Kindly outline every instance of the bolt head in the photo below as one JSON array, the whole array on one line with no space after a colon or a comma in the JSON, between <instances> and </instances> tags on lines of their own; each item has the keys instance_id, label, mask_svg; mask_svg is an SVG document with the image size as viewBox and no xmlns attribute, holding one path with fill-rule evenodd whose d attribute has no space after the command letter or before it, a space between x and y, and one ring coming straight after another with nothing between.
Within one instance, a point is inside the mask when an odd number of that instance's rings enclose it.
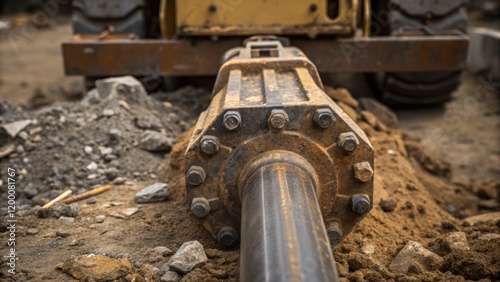
<instances>
[{"instance_id":1,"label":"bolt head","mask_svg":"<svg viewBox=\"0 0 500 282\"><path fill-rule=\"evenodd\" d=\"M218 242L222 245L226 247L230 247L234 245L238 240L238 233L233 227L229 226L224 226L226 227L221 228L218 234Z\"/></svg>"},{"instance_id":2,"label":"bolt head","mask_svg":"<svg viewBox=\"0 0 500 282\"><path fill-rule=\"evenodd\" d=\"M370 200L367 195L361 194L356 194L351 197L351 202L350 200L352 211L357 214L361 215L365 214L370 211L371 207L371 203Z\"/></svg>"},{"instance_id":3,"label":"bolt head","mask_svg":"<svg viewBox=\"0 0 500 282\"><path fill-rule=\"evenodd\" d=\"M286 125L288 122L288 116L286 112L284 110L280 109L275 109L271 111L271 114L268 119L268 124L271 128L276 129L283 129Z\"/></svg>"},{"instance_id":4,"label":"bolt head","mask_svg":"<svg viewBox=\"0 0 500 282\"><path fill-rule=\"evenodd\" d=\"M338 139L338 143L339 147L345 151L347 153L352 153L359 146L359 142L356 136L353 132L346 132L340 134Z\"/></svg>"},{"instance_id":5,"label":"bolt head","mask_svg":"<svg viewBox=\"0 0 500 282\"><path fill-rule=\"evenodd\" d=\"M235 111L227 111L224 115L223 121L223 125L227 130L232 131L238 129L241 123L241 116L239 112Z\"/></svg>"},{"instance_id":6,"label":"bolt head","mask_svg":"<svg viewBox=\"0 0 500 282\"><path fill-rule=\"evenodd\" d=\"M201 184L205 181L206 176L205 172L203 168L199 166L191 166L186 175L186 182L191 185L196 186L200 185Z\"/></svg>"},{"instance_id":7,"label":"bolt head","mask_svg":"<svg viewBox=\"0 0 500 282\"><path fill-rule=\"evenodd\" d=\"M328 233L329 240L332 245L336 245L340 243L343 234L339 224L336 222L331 223L333 224L329 224L327 233Z\"/></svg>"},{"instance_id":8,"label":"bolt head","mask_svg":"<svg viewBox=\"0 0 500 282\"><path fill-rule=\"evenodd\" d=\"M215 136L214 136L207 135L202 137L200 144L200 148L202 152L208 155L213 155L217 153L219 149L220 145L219 139Z\"/></svg>"},{"instance_id":9,"label":"bolt head","mask_svg":"<svg viewBox=\"0 0 500 282\"><path fill-rule=\"evenodd\" d=\"M373 170L368 162L358 162L360 163L356 163L353 165L354 171L354 176L358 181L363 182L367 182L371 180L374 174Z\"/></svg>"},{"instance_id":10,"label":"bolt head","mask_svg":"<svg viewBox=\"0 0 500 282\"><path fill-rule=\"evenodd\" d=\"M314 118L313 118L316 124L320 127L324 129L328 128L335 120L335 118L332 112L329 108L323 108L315 110Z\"/></svg>"},{"instance_id":11,"label":"bolt head","mask_svg":"<svg viewBox=\"0 0 500 282\"><path fill-rule=\"evenodd\" d=\"M208 200L204 197L197 197L193 198L190 210L192 214L199 218L203 218L207 216L209 214L210 210L210 205Z\"/></svg>"}]
</instances>

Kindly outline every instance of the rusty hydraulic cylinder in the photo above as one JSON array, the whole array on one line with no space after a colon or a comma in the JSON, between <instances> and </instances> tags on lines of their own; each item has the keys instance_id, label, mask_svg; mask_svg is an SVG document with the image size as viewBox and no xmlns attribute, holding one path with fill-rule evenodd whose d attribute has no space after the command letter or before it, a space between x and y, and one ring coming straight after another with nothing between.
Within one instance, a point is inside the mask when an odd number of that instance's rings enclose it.
<instances>
[{"instance_id":1,"label":"rusty hydraulic cylinder","mask_svg":"<svg viewBox=\"0 0 500 282\"><path fill-rule=\"evenodd\" d=\"M268 155L268 162L250 172L242 191L242 200L240 281L339 281L338 274L316 197L317 188L314 180L313 171L308 171L294 164L283 162ZM286 152L273 154L280 156L286 156Z\"/></svg>"}]
</instances>

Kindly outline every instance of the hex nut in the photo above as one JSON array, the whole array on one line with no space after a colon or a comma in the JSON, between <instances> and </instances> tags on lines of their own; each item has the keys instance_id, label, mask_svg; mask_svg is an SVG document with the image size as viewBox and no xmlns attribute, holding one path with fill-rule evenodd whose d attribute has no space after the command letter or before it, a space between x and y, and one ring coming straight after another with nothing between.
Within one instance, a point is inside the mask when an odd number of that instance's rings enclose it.
<instances>
[{"instance_id":1,"label":"hex nut","mask_svg":"<svg viewBox=\"0 0 500 282\"><path fill-rule=\"evenodd\" d=\"M324 129L329 128L334 121L335 123L335 118L332 112L329 108L320 108L315 111L314 117L313 119L318 126Z\"/></svg>"},{"instance_id":2,"label":"hex nut","mask_svg":"<svg viewBox=\"0 0 500 282\"><path fill-rule=\"evenodd\" d=\"M196 186L200 185L201 184L205 181L206 176L205 172L203 168L199 166L191 166L186 175L186 182L191 185Z\"/></svg>"},{"instance_id":3,"label":"hex nut","mask_svg":"<svg viewBox=\"0 0 500 282\"><path fill-rule=\"evenodd\" d=\"M353 212L359 215L361 215L365 214L370 211L371 207L371 203L367 195L363 194L356 194L352 196L350 200L351 208Z\"/></svg>"},{"instance_id":4,"label":"hex nut","mask_svg":"<svg viewBox=\"0 0 500 282\"><path fill-rule=\"evenodd\" d=\"M197 197L193 198L190 210L192 214L199 218L203 218L207 216L209 214L210 210L210 205L208 199L204 197Z\"/></svg>"},{"instance_id":5,"label":"hex nut","mask_svg":"<svg viewBox=\"0 0 500 282\"><path fill-rule=\"evenodd\" d=\"M202 137L200 144L200 148L202 152L208 155L213 155L217 153L219 149L220 145L220 141L219 140L216 136L206 135Z\"/></svg>"},{"instance_id":6,"label":"hex nut","mask_svg":"<svg viewBox=\"0 0 500 282\"><path fill-rule=\"evenodd\" d=\"M282 129L285 127L289 120L287 113L284 110L280 109L273 109L268 119L268 124L271 128L276 129Z\"/></svg>"},{"instance_id":7,"label":"hex nut","mask_svg":"<svg viewBox=\"0 0 500 282\"><path fill-rule=\"evenodd\" d=\"M345 151L347 153L352 153L359 146L359 142L354 132L347 132L339 134L338 143L339 147Z\"/></svg>"},{"instance_id":8,"label":"hex nut","mask_svg":"<svg viewBox=\"0 0 500 282\"><path fill-rule=\"evenodd\" d=\"M327 224L327 232L329 239L331 245L338 245L341 241L343 233L338 222L334 221L332 222Z\"/></svg>"},{"instance_id":9,"label":"hex nut","mask_svg":"<svg viewBox=\"0 0 500 282\"><path fill-rule=\"evenodd\" d=\"M239 128L241 123L241 116L239 112L237 111L228 111L224 114L223 121L223 127L230 131L233 131Z\"/></svg>"},{"instance_id":10,"label":"hex nut","mask_svg":"<svg viewBox=\"0 0 500 282\"><path fill-rule=\"evenodd\" d=\"M354 171L354 178L361 182L367 182L371 180L373 176L374 173L372 168L368 162L358 162L360 163L356 163L353 165Z\"/></svg>"},{"instance_id":11,"label":"hex nut","mask_svg":"<svg viewBox=\"0 0 500 282\"><path fill-rule=\"evenodd\" d=\"M221 228L218 234L218 242L222 245L226 247L230 247L234 245L238 240L238 233L233 227L229 226L226 226Z\"/></svg>"}]
</instances>

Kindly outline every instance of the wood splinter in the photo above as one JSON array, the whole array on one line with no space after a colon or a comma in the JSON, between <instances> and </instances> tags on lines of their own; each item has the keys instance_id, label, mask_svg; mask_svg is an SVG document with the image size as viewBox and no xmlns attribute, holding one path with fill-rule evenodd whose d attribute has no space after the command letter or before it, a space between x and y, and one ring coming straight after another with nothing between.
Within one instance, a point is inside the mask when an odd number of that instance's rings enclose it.
<instances>
[{"instance_id":1,"label":"wood splinter","mask_svg":"<svg viewBox=\"0 0 500 282\"><path fill-rule=\"evenodd\" d=\"M63 193L46 204L41 208L44 209L48 209L50 208L56 203L67 198L68 197L72 194L72 191L70 190L68 190Z\"/></svg>"},{"instance_id":2,"label":"wood splinter","mask_svg":"<svg viewBox=\"0 0 500 282\"><path fill-rule=\"evenodd\" d=\"M105 185L87 192L71 197L61 201L62 203L67 204L68 204L86 199L91 197L102 193L111 189L112 186L110 185Z\"/></svg>"}]
</instances>

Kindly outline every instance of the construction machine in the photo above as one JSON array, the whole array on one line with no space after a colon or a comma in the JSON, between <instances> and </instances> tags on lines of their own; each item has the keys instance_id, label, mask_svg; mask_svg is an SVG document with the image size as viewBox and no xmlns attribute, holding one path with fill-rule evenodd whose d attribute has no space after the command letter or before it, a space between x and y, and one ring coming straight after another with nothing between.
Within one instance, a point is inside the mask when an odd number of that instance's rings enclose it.
<instances>
[{"instance_id":1,"label":"construction machine","mask_svg":"<svg viewBox=\"0 0 500 282\"><path fill-rule=\"evenodd\" d=\"M377 89L378 97L386 103L401 105L423 105L444 103L458 84L460 72L466 59L469 38L464 34L467 20L462 1L356 0L316 1L280 0L245 1L241 0L140 0L128 1L74 0L74 39L63 44L64 67L68 75L84 75L89 80L108 76L131 75L142 78L147 83L179 77L216 76L210 105L199 117L185 154L186 205L192 213L223 247L240 246L240 280L245 281L339 281L332 251L373 207L374 150L364 132L325 94L320 74L351 72L365 72Z\"/></svg>"}]
</instances>

